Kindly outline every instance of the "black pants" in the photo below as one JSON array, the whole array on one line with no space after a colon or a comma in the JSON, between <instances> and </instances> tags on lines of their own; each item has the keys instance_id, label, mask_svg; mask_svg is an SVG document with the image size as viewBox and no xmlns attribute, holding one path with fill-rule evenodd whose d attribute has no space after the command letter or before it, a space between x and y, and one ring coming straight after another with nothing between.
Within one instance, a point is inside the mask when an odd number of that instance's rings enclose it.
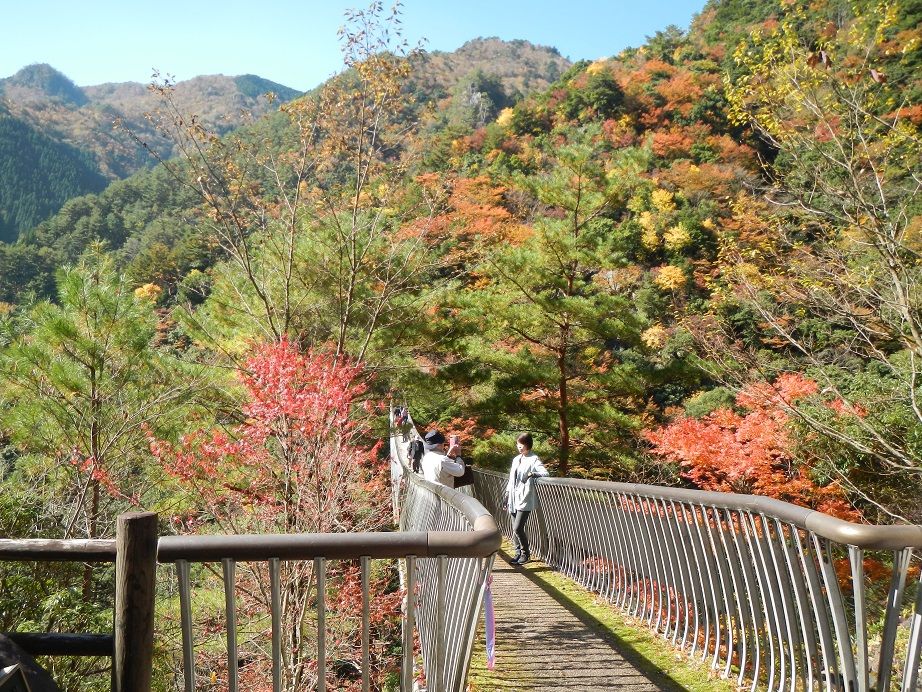
<instances>
[{"instance_id":1,"label":"black pants","mask_svg":"<svg viewBox=\"0 0 922 692\"><path fill-rule=\"evenodd\" d=\"M531 512L530 510L518 510L512 514L513 544L517 553L530 558L530 552L528 539L525 530L525 526L528 518Z\"/></svg>"}]
</instances>

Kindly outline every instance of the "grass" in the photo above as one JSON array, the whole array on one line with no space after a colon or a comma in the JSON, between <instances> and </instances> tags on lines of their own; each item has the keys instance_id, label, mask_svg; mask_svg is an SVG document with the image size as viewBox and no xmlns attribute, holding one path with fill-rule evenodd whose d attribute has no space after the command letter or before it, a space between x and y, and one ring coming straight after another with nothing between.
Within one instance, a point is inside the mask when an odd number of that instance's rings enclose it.
<instances>
[{"instance_id":1,"label":"grass","mask_svg":"<svg viewBox=\"0 0 922 692\"><path fill-rule=\"evenodd\" d=\"M723 680L705 663L698 658L692 659L649 630L645 623L626 614L594 593L540 563L532 563L523 568L524 576L547 593L587 626L618 649L627 660L662 690L670 692L733 692L738 689L734 680ZM485 692L489 690L527 690L520 675L513 683L505 682L497 671L491 671L486 668L484 641L481 630L475 644L469 677L470 689L474 692ZM512 638L505 638L499 642L510 669L514 666L517 642Z\"/></svg>"}]
</instances>

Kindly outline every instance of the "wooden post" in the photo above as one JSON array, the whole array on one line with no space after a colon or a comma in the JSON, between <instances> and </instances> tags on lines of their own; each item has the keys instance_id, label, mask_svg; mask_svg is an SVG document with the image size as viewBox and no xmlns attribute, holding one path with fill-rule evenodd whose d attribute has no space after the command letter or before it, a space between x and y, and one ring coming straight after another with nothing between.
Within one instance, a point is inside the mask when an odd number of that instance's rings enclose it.
<instances>
[{"instance_id":1,"label":"wooden post","mask_svg":"<svg viewBox=\"0 0 922 692\"><path fill-rule=\"evenodd\" d=\"M117 692L149 692L151 687L155 590L158 538L158 516L154 513L128 513L118 516L116 536L116 583L114 623L114 647L112 691Z\"/></svg>"}]
</instances>

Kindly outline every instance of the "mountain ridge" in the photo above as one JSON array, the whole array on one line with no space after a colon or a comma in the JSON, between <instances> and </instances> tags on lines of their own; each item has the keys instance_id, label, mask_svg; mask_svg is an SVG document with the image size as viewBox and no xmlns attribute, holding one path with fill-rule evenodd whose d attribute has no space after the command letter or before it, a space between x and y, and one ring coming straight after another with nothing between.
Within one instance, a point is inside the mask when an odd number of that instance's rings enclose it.
<instances>
[{"instance_id":1,"label":"mountain ridge","mask_svg":"<svg viewBox=\"0 0 922 692\"><path fill-rule=\"evenodd\" d=\"M136 82L111 82L81 87L49 64L39 63L24 67L10 77L0 79L0 102L8 116L71 150L84 152L95 165L95 173L110 181L123 179L155 163L148 151L136 142L139 137L159 158L168 158L176 153L172 143L161 136L146 115L160 107L159 97L149 86ZM544 89L571 63L554 48L534 45L525 40L505 41L494 38L469 40L456 51L424 54L413 87L423 102L449 99L453 88L471 75L489 73L513 101L532 91ZM221 136L244 124L250 115L257 118L271 112L277 105L297 98L303 93L251 73L237 76L203 75L169 84L173 101L182 111L196 114L201 125ZM19 220L15 226L4 229L3 240L13 240L48 217L37 209L56 211L65 200L57 199L55 206L30 204L31 214L19 209L0 209L3 218ZM3 167L5 178L0 183L24 191L30 199L41 197L41 188L33 190L26 181L34 180L22 161L18 166L8 161ZM98 185L71 190L72 196L98 192ZM278 103L272 104L263 96L271 90ZM16 147L7 142L8 152ZM6 204L16 205L15 200L6 200Z\"/></svg>"}]
</instances>

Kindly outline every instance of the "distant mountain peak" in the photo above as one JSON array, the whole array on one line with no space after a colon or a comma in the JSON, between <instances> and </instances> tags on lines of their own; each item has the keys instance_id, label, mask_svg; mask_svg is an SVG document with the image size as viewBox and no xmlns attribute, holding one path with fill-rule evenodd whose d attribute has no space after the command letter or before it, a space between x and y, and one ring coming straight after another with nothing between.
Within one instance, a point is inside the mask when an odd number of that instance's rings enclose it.
<instances>
[{"instance_id":1,"label":"distant mountain peak","mask_svg":"<svg viewBox=\"0 0 922 692\"><path fill-rule=\"evenodd\" d=\"M253 74L246 74L233 77L234 82L239 90L246 96L252 98L257 98L264 95L269 92L274 93L283 103L294 99L301 95L299 91Z\"/></svg>"},{"instance_id":2,"label":"distant mountain peak","mask_svg":"<svg viewBox=\"0 0 922 692\"><path fill-rule=\"evenodd\" d=\"M492 37L478 37L467 41L455 52L462 53L476 51L482 51L486 48L490 47L508 49L527 49L537 52L546 52L553 55L560 56L558 49L554 47L536 44L524 39L515 39L507 40L494 36Z\"/></svg>"},{"instance_id":3,"label":"distant mountain peak","mask_svg":"<svg viewBox=\"0 0 922 692\"><path fill-rule=\"evenodd\" d=\"M43 63L37 63L26 66L10 77L0 80L0 87L5 91L12 87L32 93L37 97L41 97L79 107L86 104L88 100L84 92L70 79L50 65Z\"/></svg>"}]
</instances>

